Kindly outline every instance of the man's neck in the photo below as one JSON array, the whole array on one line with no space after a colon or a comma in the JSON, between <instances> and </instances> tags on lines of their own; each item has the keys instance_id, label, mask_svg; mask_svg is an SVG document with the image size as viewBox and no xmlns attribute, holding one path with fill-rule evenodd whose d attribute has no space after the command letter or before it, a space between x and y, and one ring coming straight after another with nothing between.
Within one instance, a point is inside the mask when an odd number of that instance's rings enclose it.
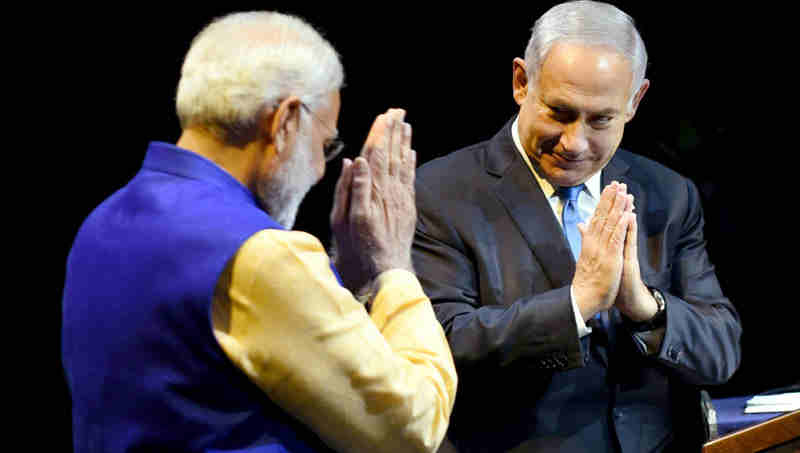
<instances>
[{"instance_id":1,"label":"man's neck","mask_svg":"<svg viewBox=\"0 0 800 453\"><path fill-rule=\"evenodd\" d=\"M219 140L212 133L200 128L187 128L183 132L175 146L192 151L210 160L229 173L243 185L251 189L255 181L255 171L260 164L262 156L258 149L258 142L253 142L241 147L227 145Z\"/></svg>"}]
</instances>

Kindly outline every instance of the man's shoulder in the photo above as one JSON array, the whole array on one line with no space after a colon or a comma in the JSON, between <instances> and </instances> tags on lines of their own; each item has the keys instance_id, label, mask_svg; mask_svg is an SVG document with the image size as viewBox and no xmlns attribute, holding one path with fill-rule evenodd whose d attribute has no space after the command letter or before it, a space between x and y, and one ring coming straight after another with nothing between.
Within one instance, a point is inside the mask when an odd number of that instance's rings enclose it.
<instances>
[{"instance_id":1,"label":"man's shoulder","mask_svg":"<svg viewBox=\"0 0 800 453\"><path fill-rule=\"evenodd\" d=\"M472 203L487 196L491 191L487 190L496 179L487 169L487 161L490 150L491 141L484 141L457 150L427 162L417 170L416 184L418 205L426 205L426 200L440 207L446 204L457 205L463 208Z\"/></svg>"},{"instance_id":2,"label":"man's shoulder","mask_svg":"<svg viewBox=\"0 0 800 453\"><path fill-rule=\"evenodd\" d=\"M657 161L639 154L619 149L615 158L628 166L626 175L639 184L642 190L648 194L653 203L659 206L671 206L676 209L683 209L687 207L699 205L699 191L694 183L688 178L676 171Z\"/></svg>"},{"instance_id":3,"label":"man's shoulder","mask_svg":"<svg viewBox=\"0 0 800 453\"><path fill-rule=\"evenodd\" d=\"M620 148L614 156L629 166L631 176L646 185L665 186L672 187L685 185L688 179L676 171L657 161L640 154L629 151Z\"/></svg>"},{"instance_id":4,"label":"man's shoulder","mask_svg":"<svg viewBox=\"0 0 800 453\"><path fill-rule=\"evenodd\" d=\"M175 244L194 244L196 248L207 247L228 242L238 245L257 231L264 229L282 229L268 214L236 193L231 193L205 181L191 179L159 172L145 171L140 172L123 187L107 198L94 209L81 224L72 247L84 246L94 250L98 247L128 249L134 244L143 249L153 249L153 253L161 253L165 241ZM127 238L123 241L99 241L98 238Z\"/></svg>"},{"instance_id":5,"label":"man's shoulder","mask_svg":"<svg viewBox=\"0 0 800 453\"><path fill-rule=\"evenodd\" d=\"M490 142L488 140L461 148L429 161L417 169L417 178L423 181L434 180L446 176L450 179L464 177L463 171L480 171L484 168L485 156Z\"/></svg>"}]
</instances>

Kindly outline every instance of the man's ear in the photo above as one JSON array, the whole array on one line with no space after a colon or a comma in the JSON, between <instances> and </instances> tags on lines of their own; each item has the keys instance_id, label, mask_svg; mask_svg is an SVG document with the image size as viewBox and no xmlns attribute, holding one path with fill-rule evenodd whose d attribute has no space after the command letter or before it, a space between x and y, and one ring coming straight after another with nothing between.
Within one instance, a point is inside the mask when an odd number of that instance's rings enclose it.
<instances>
[{"instance_id":1,"label":"man's ear","mask_svg":"<svg viewBox=\"0 0 800 453\"><path fill-rule=\"evenodd\" d=\"M290 96L279 103L273 114L266 118L269 137L271 142L275 144L276 152L280 152L284 145L292 142L295 138L300 126L300 112L302 104L299 98L295 96Z\"/></svg>"},{"instance_id":2,"label":"man's ear","mask_svg":"<svg viewBox=\"0 0 800 453\"><path fill-rule=\"evenodd\" d=\"M513 97L518 105L522 104L527 96L528 92L528 80L525 61L518 57L513 60L513 76L512 80L513 92Z\"/></svg>"},{"instance_id":3,"label":"man's ear","mask_svg":"<svg viewBox=\"0 0 800 453\"><path fill-rule=\"evenodd\" d=\"M644 79L641 84L639 89L634 96L631 106L627 114L627 118L626 122L631 120L634 116L637 110L640 103L648 89L650 85L649 79Z\"/></svg>"}]
</instances>

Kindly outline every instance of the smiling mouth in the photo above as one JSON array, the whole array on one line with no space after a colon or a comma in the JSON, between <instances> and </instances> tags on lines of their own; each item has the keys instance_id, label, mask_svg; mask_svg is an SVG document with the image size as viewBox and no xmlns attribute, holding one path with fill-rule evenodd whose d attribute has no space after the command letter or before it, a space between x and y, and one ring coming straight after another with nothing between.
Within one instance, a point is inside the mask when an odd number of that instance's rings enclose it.
<instances>
[{"instance_id":1,"label":"smiling mouth","mask_svg":"<svg viewBox=\"0 0 800 453\"><path fill-rule=\"evenodd\" d=\"M563 159L569 161L577 161L582 160L577 156L570 156L558 153L557 154L558 156Z\"/></svg>"},{"instance_id":2,"label":"smiling mouth","mask_svg":"<svg viewBox=\"0 0 800 453\"><path fill-rule=\"evenodd\" d=\"M571 156L556 152L552 152L551 155L559 162L569 165L575 165L579 163L583 160L580 156Z\"/></svg>"}]
</instances>

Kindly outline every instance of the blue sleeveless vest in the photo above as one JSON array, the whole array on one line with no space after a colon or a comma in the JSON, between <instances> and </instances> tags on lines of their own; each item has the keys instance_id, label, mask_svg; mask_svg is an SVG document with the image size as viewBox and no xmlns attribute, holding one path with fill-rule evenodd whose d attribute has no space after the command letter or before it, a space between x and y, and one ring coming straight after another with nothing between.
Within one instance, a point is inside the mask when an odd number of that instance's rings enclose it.
<instances>
[{"instance_id":1,"label":"blue sleeveless vest","mask_svg":"<svg viewBox=\"0 0 800 453\"><path fill-rule=\"evenodd\" d=\"M79 230L68 258L64 292L62 343L63 362L73 401L73 430L75 453L100 452L168 451L197 452L235 451L264 453L329 451L311 431L280 409L228 359L213 337L210 316L211 301L219 275L243 242L261 229L283 228L258 207L252 193L222 169L201 156L166 143L151 143L140 172L123 188L111 196L91 213Z\"/></svg>"}]
</instances>

